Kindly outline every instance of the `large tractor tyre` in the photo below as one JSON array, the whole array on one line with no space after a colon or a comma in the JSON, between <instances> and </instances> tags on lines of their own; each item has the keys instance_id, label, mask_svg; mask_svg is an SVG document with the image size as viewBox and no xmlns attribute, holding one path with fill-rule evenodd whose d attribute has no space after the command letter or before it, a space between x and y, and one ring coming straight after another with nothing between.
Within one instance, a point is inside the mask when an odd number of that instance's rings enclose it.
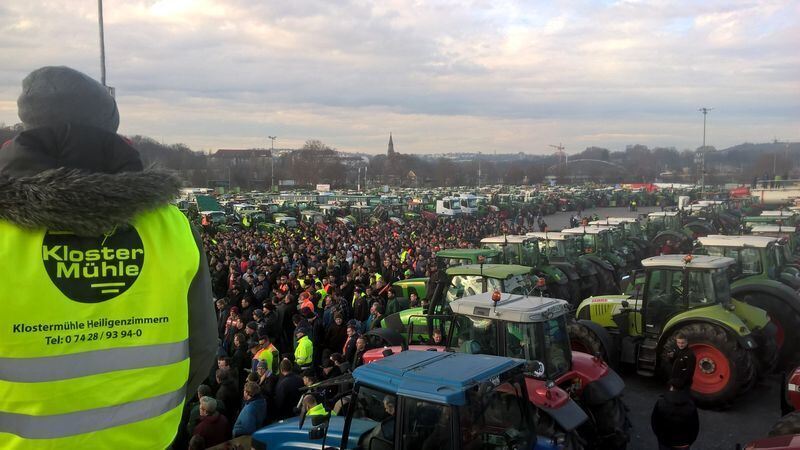
<instances>
[{"instance_id":1,"label":"large tractor tyre","mask_svg":"<svg viewBox=\"0 0 800 450\"><path fill-rule=\"evenodd\" d=\"M592 330L575 320L567 320L567 329L570 339L570 346L572 351L584 353L591 355L597 355L610 366L613 368L616 357L612 348L608 348L601 338Z\"/></svg>"},{"instance_id":2,"label":"large tractor tyre","mask_svg":"<svg viewBox=\"0 0 800 450\"><path fill-rule=\"evenodd\" d=\"M740 393L752 386L756 375L753 361L754 357L751 353L740 346L736 339L719 326L708 323L691 323L672 332L659 354L659 362L662 370L669 378L672 368L672 364L668 354L676 349L675 344L676 335L680 333L686 337L696 357L696 364L691 389L692 395L698 405L705 407L714 407L729 403Z\"/></svg>"},{"instance_id":3,"label":"large tractor tyre","mask_svg":"<svg viewBox=\"0 0 800 450\"><path fill-rule=\"evenodd\" d=\"M775 370L778 364L778 359L779 353L776 342L776 326L772 323L768 323L765 328L752 333L758 347L755 353L757 374L759 378L762 378Z\"/></svg>"},{"instance_id":4,"label":"large tractor tyre","mask_svg":"<svg viewBox=\"0 0 800 450\"><path fill-rule=\"evenodd\" d=\"M688 253L692 247L692 241L685 235L680 233L667 231L669 232L663 232L655 237L652 241L655 255L659 255L661 250L666 244L668 240L673 242L672 243L673 248L677 248L681 253Z\"/></svg>"},{"instance_id":5,"label":"large tractor tyre","mask_svg":"<svg viewBox=\"0 0 800 450\"><path fill-rule=\"evenodd\" d=\"M800 315L796 312L788 305L776 297L761 295L745 295L742 300L746 303L760 308L767 312L774 327L774 344L777 350L777 358L779 366L788 368L787 364L791 364L795 361L798 350L798 339L800 339ZM771 346L767 341L767 347Z\"/></svg>"},{"instance_id":6,"label":"large tractor tyre","mask_svg":"<svg viewBox=\"0 0 800 450\"><path fill-rule=\"evenodd\" d=\"M569 301L567 302L572 303L571 294L568 284L570 283L565 284L551 283L548 287L547 291L548 291L551 297Z\"/></svg>"},{"instance_id":7,"label":"large tractor tyre","mask_svg":"<svg viewBox=\"0 0 800 450\"><path fill-rule=\"evenodd\" d=\"M776 423L770 431L768 435L771 436L779 436L800 434L800 411L796 412L793 412L782 417Z\"/></svg>"},{"instance_id":8,"label":"large tractor tyre","mask_svg":"<svg viewBox=\"0 0 800 450\"><path fill-rule=\"evenodd\" d=\"M628 416L628 409L621 397L615 397L603 403L589 407L589 414L592 421L593 428L591 432L591 436L587 436L586 441L590 443L589 448L600 450L625 450L630 439L631 423Z\"/></svg>"},{"instance_id":9,"label":"large tractor tyre","mask_svg":"<svg viewBox=\"0 0 800 450\"><path fill-rule=\"evenodd\" d=\"M597 278L599 286L600 292L597 294L602 294L611 295L620 293L619 287L615 281L615 273L613 270L609 270L602 267L598 267L597 272Z\"/></svg>"},{"instance_id":10,"label":"large tractor tyre","mask_svg":"<svg viewBox=\"0 0 800 450\"><path fill-rule=\"evenodd\" d=\"M582 278L583 282L582 283L583 289L581 293L581 300L601 293L600 288L600 282L597 276L593 275L585 278Z\"/></svg>"}]
</instances>

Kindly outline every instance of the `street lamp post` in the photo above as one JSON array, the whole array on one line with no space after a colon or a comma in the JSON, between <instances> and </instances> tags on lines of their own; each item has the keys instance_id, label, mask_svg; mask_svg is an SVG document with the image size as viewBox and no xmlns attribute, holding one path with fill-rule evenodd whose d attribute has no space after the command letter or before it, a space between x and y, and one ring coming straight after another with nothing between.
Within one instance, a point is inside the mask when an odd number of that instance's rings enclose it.
<instances>
[{"instance_id":1,"label":"street lamp post","mask_svg":"<svg viewBox=\"0 0 800 450\"><path fill-rule=\"evenodd\" d=\"M706 120L708 112L715 108L702 107L697 110L703 113L703 142L701 150L701 199L704 198L705 182L705 162L706 140Z\"/></svg>"},{"instance_id":2,"label":"street lamp post","mask_svg":"<svg viewBox=\"0 0 800 450\"><path fill-rule=\"evenodd\" d=\"M103 4L102 0L98 0L98 11L99 31L100 51L101 73L101 82L103 86L106 86L106 77L105 54L104 41L103 8Z\"/></svg>"},{"instance_id":3,"label":"street lamp post","mask_svg":"<svg viewBox=\"0 0 800 450\"><path fill-rule=\"evenodd\" d=\"M271 141L271 151L270 155L271 167L271 187L270 191L273 192L274 190L274 140L278 137L276 136L268 136L268 137Z\"/></svg>"}]
</instances>

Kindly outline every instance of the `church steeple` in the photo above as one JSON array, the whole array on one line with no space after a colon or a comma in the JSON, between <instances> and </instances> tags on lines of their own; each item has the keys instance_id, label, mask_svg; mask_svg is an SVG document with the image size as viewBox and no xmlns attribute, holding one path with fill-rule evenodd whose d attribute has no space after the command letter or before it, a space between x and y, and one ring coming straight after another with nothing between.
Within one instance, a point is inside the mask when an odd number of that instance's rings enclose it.
<instances>
[{"instance_id":1,"label":"church steeple","mask_svg":"<svg viewBox=\"0 0 800 450\"><path fill-rule=\"evenodd\" d=\"M395 152L393 143L392 134L390 131L390 137L389 141L388 146L387 156L390 157L394 156Z\"/></svg>"}]
</instances>

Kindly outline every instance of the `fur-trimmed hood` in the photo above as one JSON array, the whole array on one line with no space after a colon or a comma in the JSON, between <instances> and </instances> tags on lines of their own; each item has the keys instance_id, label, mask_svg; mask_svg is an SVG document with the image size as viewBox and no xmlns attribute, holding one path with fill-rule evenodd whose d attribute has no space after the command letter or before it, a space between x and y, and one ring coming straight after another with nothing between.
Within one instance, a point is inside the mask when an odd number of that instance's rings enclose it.
<instances>
[{"instance_id":1,"label":"fur-trimmed hood","mask_svg":"<svg viewBox=\"0 0 800 450\"><path fill-rule=\"evenodd\" d=\"M45 129L26 131L0 149L0 219L6 220L25 228L43 228L62 231L69 231L82 235L98 235L107 232L116 226L128 223L139 213L167 204L176 197L181 186L181 178L170 172L152 169L142 170L137 151L114 133L102 133L77 127L67 127L61 130Z\"/></svg>"},{"instance_id":2,"label":"fur-trimmed hood","mask_svg":"<svg viewBox=\"0 0 800 450\"><path fill-rule=\"evenodd\" d=\"M167 204L178 194L181 184L179 177L168 172L153 170L138 172L125 172L116 174L90 173L72 169L61 168L43 172L33 176L18 178L0 177L0 218L26 228L44 228L62 231L69 231L82 235L98 235L107 232L117 225L128 223L139 213Z\"/></svg>"}]
</instances>

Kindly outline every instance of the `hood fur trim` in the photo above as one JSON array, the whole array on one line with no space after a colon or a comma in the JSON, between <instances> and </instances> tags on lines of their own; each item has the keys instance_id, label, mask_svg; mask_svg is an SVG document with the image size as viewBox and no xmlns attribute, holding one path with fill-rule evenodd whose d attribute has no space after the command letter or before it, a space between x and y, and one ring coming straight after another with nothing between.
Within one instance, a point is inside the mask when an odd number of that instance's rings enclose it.
<instances>
[{"instance_id":1,"label":"hood fur trim","mask_svg":"<svg viewBox=\"0 0 800 450\"><path fill-rule=\"evenodd\" d=\"M147 170L139 172L125 172L113 174L87 172L73 169L60 168L45 171L30 177L8 178L0 177L0 219L6 220L24 228L43 228L62 231L67 231L86 236L95 236L108 232L116 226L130 223L135 216L145 211L168 204L178 195L181 184L180 178L169 171Z\"/></svg>"}]
</instances>

